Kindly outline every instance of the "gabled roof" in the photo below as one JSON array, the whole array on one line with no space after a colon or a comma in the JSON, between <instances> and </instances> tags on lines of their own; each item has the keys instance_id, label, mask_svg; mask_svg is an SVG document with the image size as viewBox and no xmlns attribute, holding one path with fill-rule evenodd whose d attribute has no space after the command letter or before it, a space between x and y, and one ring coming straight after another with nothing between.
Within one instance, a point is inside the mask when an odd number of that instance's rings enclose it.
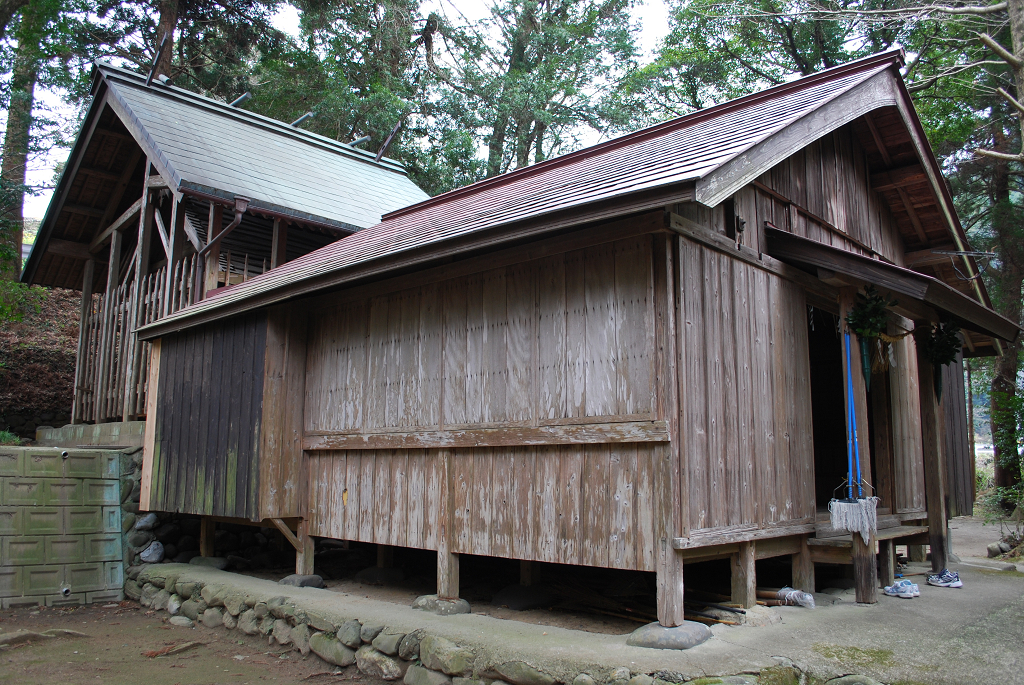
<instances>
[{"instance_id":1,"label":"gabled roof","mask_svg":"<svg viewBox=\"0 0 1024 685\"><path fill-rule=\"evenodd\" d=\"M231 199L238 194L252 199L252 209L277 209L300 220L313 220L353 231L379 223L381 215L427 197L425 193L408 178L402 166L390 158L375 162L374 154L292 126L158 81L147 87L143 76L98 61L95 67L109 88L109 102L172 186L185 193L194 191Z\"/></svg>"},{"instance_id":2,"label":"gabled roof","mask_svg":"<svg viewBox=\"0 0 1024 685\"><path fill-rule=\"evenodd\" d=\"M81 266L88 257L89 242L141 194L142 172L136 166L149 157L176 197L187 195L205 200L220 199L230 205L236 195L250 198L249 214L280 217L339 237L379 223L383 214L429 197L409 179L401 164L386 158L376 163L374 154L155 80L148 87L143 76L97 61L93 75L93 99L47 211L21 280L63 287L79 287Z\"/></svg>"},{"instance_id":3,"label":"gabled roof","mask_svg":"<svg viewBox=\"0 0 1024 685\"><path fill-rule=\"evenodd\" d=\"M437 258L445 245L444 256L516 238L511 227L546 223L548 231L593 220L601 207L616 205L620 214L696 199L712 205L749 182L748 176L766 172L743 156L776 136L796 133L788 148L791 153L809 142L808 135L823 135L860 115L860 108L895 104L888 91L879 101L858 106L854 90L889 70L888 81L900 80L896 70L902 63L902 51L893 50L856 61L673 120L583 150L461 188L385 215L383 222L183 310L146 328L145 338L303 294ZM850 111L800 137L815 113L834 103Z\"/></svg>"}]
</instances>

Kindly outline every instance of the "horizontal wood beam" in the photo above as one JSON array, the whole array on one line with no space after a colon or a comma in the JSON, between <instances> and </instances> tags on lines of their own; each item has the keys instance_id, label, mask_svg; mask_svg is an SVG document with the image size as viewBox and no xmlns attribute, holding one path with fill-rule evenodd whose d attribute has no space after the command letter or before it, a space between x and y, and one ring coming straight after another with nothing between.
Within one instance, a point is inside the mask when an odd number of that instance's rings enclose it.
<instances>
[{"instance_id":1,"label":"horizontal wood beam","mask_svg":"<svg viewBox=\"0 0 1024 685\"><path fill-rule=\"evenodd\" d=\"M47 243L47 252L56 255L82 260L94 259L89 249L89 245L85 243L81 243L62 239L50 239Z\"/></svg>"},{"instance_id":2,"label":"horizontal wood beam","mask_svg":"<svg viewBox=\"0 0 1024 685\"><path fill-rule=\"evenodd\" d=\"M141 197L90 242L89 247L89 251L94 252L108 240L113 232L122 228L137 215L141 208L142 202Z\"/></svg>"},{"instance_id":3,"label":"horizontal wood beam","mask_svg":"<svg viewBox=\"0 0 1024 685\"><path fill-rule=\"evenodd\" d=\"M682 550L719 545L728 544L811 533L815 532L815 523L810 523L762 528L751 527L712 530L706 533L696 533L688 537L673 538L672 544L674 549Z\"/></svg>"},{"instance_id":4,"label":"horizontal wood beam","mask_svg":"<svg viewBox=\"0 0 1024 685\"><path fill-rule=\"evenodd\" d=\"M78 170L81 173L98 178L118 181L121 177L121 173L111 171L103 169L82 167L80 166Z\"/></svg>"},{"instance_id":5,"label":"horizontal wood beam","mask_svg":"<svg viewBox=\"0 0 1024 685\"><path fill-rule=\"evenodd\" d=\"M952 255L940 254L935 254L934 250L951 251L957 251L958 249L955 245L949 244L938 246L934 246L927 249L914 251L905 253L905 261L908 267L924 266L948 262Z\"/></svg>"},{"instance_id":6,"label":"horizontal wood beam","mask_svg":"<svg viewBox=\"0 0 1024 685\"><path fill-rule=\"evenodd\" d=\"M434 431L363 433L312 432L304 434L302 450L394 449L523 446L534 445L657 442L669 442L667 421L626 421L613 423L546 426L531 426Z\"/></svg>"},{"instance_id":7,"label":"horizontal wood beam","mask_svg":"<svg viewBox=\"0 0 1024 685\"><path fill-rule=\"evenodd\" d=\"M877 191L886 191L909 186L928 183L928 178L923 168L919 163L907 166L888 170L871 175L871 188Z\"/></svg>"},{"instance_id":8,"label":"horizontal wood beam","mask_svg":"<svg viewBox=\"0 0 1024 685\"><path fill-rule=\"evenodd\" d=\"M62 206L62 210L77 214L99 218L102 218L105 210L101 208L97 208L76 204L66 203Z\"/></svg>"}]
</instances>

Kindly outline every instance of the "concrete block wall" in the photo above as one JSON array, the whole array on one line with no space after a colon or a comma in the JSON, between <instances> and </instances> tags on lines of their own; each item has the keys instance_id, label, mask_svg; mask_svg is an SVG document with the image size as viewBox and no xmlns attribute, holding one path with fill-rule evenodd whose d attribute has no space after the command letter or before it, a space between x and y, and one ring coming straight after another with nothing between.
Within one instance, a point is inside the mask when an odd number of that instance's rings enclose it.
<instances>
[{"instance_id":1,"label":"concrete block wall","mask_svg":"<svg viewBox=\"0 0 1024 685\"><path fill-rule=\"evenodd\" d=\"M2 447L0 451L0 606L5 608L36 605L56 606L122 599L123 582L120 465L122 453L114 451L31 447Z\"/></svg>"}]
</instances>

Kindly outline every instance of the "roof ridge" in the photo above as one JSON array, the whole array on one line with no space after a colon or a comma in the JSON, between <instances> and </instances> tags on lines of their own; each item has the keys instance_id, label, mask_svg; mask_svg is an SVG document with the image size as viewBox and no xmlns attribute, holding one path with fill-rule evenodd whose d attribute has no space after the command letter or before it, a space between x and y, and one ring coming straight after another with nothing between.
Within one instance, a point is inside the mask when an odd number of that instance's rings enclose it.
<instances>
[{"instance_id":1,"label":"roof ridge","mask_svg":"<svg viewBox=\"0 0 1024 685\"><path fill-rule=\"evenodd\" d=\"M861 58L782 84L737 98L641 129L623 136L510 172L482 180L447 192L383 215L381 222L401 216L497 185L501 185L611 150L637 143L649 138L661 136L667 132L686 128L729 111L777 96L780 92L797 91L845 75L870 70L887 62L903 64L904 60L903 48L895 48Z\"/></svg>"},{"instance_id":2,"label":"roof ridge","mask_svg":"<svg viewBox=\"0 0 1024 685\"><path fill-rule=\"evenodd\" d=\"M351 157L358 161L401 173L408 173L405 167L398 161L384 156L379 162L374 160L375 155L367 151L354 148L347 144L306 130L291 126L285 122L248 110L233 107L228 103L173 85L160 84L160 88L145 85L145 77L130 70L109 63L101 59L96 59L94 65L106 78L125 79L154 92L175 96L187 100L192 100L195 105L204 106L221 113L299 140L306 143L320 146Z\"/></svg>"}]
</instances>

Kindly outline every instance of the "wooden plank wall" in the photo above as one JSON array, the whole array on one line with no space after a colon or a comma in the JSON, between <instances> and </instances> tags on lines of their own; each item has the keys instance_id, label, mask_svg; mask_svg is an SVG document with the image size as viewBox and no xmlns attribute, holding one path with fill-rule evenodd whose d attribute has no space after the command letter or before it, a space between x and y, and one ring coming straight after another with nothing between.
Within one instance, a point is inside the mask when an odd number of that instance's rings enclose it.
<instances>
[{"instance_id":1,"label":"wooden plank wall","mask_svg":"<svg viewBox=\"0 0 1024 685\"><path fill-rule=\"evenodd\" d=\"M868 252L856 243L863 244L895 264L904 265L904 247L898 228L885 202L871 187L865 151L859 145L851 128L847 125L800 150L757 179L758 183L774 192L767 192L751 184L735 195L736 214L747 221L744 243L760 252L765 250L764 221L804 237L860 254ZM723 206L707 211L716 230L725 233ZM683 214L707 226L707 221L687 214ZM808 211L799 211L794 205Z\"/></svg>"},{"instance_id":2,"label":"wooden plank wall","mask_svg":"<svg viewBox=\"0 0 1024 685\"><path fill-rule=\"evenodd\" d=\"M921 419L916 346L912 335L908 335L892 345L893 350L889 384L892 415L892 437L895 471L894 483L896 514L925 512L925 490ZM903 319L900 324L890 323L890 335L897 335L913 328L913 323Z\"/></svg>"},{"instance_id":3,"label":"wooden plank wall","mask_svg":"<svg viewBox=\"0 0 1024 685\"><path fill-rule=\"evenodd\" d=\"M691 534L732 527L751 528L811 522L815 515L809 363L805 298L801 288L770 273L679 236L679 353L682 445L684 470L684 528Z\"/></svg>"},{"instance_id":4,"label":"wooden plank wall","mask_svg":"<svg viewBox=\"0 0 1024 685\"><path fill-rule=\"evenodd\" d=\"M259 311L162 338L159 383L160 392L155 417L149 418L156 421L151 502L153 510L260 519L258 508L259 467L256 461L260 439L267 329L267 315Z\"/></svg>"},{"instance_id":5,"label":"wooden plank wall","mask_svg":"<svg viewBox=\"0 0 1024 685\"><path fill-rule=\"evenodd\" d=\"M655 540L665 536L654 512L657 498L672 498L668 490L669 451L665 442L450 449L351 450L310 453L310 531L313 535L435 550L439 543L437 521L451 515L450 551L536 561L655 571ZM442 478L450 477L451 512L443 511Z\"/></svg>"},{"instance_id":6,"label":"wooden plank wall","mask_svg":"<svg viewBox=\"0 0 1024 685\"><path fill-rule=\"evenodd\" d=\"M942 367L942 403L946 428L945 437L946 486L948 497L948 516L972 515L974 503L974 487L975 469L972 468L970 442L974 438L968 426L965 379L962 352L958 354L956 362Z\"/></svg>"},{"instance_id":7,"label":"wooden plank wall","mask_svg":"<svg viewBox=\"0 0 1024 685\"><path fill-rule=\"evenodd\" d=\"M307 435L550 425L653 419L654 321L652 287L652 236L646 235L423 286L340 304L315 313L311 320L306 379L305 428Z\"/></svg>"}]
</instances>

